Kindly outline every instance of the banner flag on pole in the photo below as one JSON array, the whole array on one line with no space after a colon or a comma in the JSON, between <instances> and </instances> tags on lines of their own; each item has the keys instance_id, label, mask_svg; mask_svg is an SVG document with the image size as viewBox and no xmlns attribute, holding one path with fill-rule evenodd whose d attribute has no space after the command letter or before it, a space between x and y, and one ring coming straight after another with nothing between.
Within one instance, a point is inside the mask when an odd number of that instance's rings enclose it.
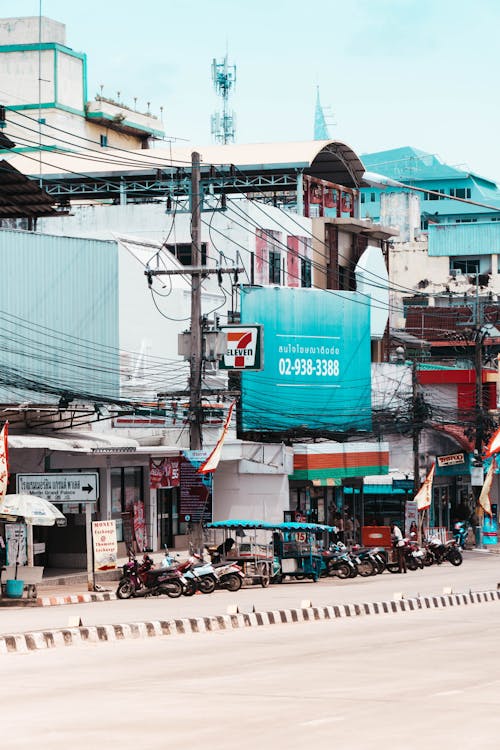
<instances>
[{"instance_id":1,"label":"banner flag on pole","mask_svg":"<svg viewBox=\"0 0 500 750\"><path fill-rule=\"evenodd\" d=\"M432 499L432 487L435 470L435 462L434 462L424 482L414 497L414 501L416 501L418 510L422 511L430 507Z\"/></svg>"},{"instance_id":2,"label":"banner flag on pole","mask_svg":"<svg viewBox=\"0 0 500 750\"><path fill-rule=\"evenodd\" d=\"M486 449L485 457L489 457L491 456L500 450L500 428L495 431L495 432L491 438Z\"/></svg>"},{"instance_id":3,"label":"banner flag on pole","mask_svg":"<svg viewBox=\"0 0 500 750\"><path fill-rule=\"evenodd\" d=\"M496 467L496 462L494 457L493 459L487 473L478 501L479 504L487 515L491 518L492 516L492 512L490 494L491 487Z\"/></svg>"},{"instance_id":4,"label":"banner flag on pole","mask_svg":"<svg viewBox=\"0 0 500 750\"><path fill-rule=\"evenodd\" d=\"M6 495L7 491L9 473L8 468L8 422L6 422L0 433L0 501Z\"/></svg>"},{"instance_id":5,"label":"banner flag on pole","mask_svg":"<svg viewBox=\"0 0 500 750\"><path fill-rule=\"evenodd\" d=\"M206 474L215 471L219 463L222 451L223 444L228 431L232 415L236 403L234 400L229 408L222 430L222 432L214 448L206 459L197 470L197 474Z\"/></svg>"}]
</instances>

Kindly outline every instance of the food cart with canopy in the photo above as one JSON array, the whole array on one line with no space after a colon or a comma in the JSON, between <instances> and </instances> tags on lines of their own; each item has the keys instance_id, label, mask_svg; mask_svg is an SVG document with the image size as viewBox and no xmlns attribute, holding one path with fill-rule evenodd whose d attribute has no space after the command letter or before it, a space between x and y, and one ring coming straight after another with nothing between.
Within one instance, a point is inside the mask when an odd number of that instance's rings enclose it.
<instances>
[{"instance_id":1,"label":"food cart with canopy","mask_svg":"<svg viewBox=\"0 0 500 750\"><path fill-rule=\"evenodd\" d=\"M267 587L275 574L279 571L278 562L274 560L273 547L273 535L274 525L263 521L242 519L231 519L204 524L204 528L206 541L205 546L214 562L221 560L236 562L243 570L245 577L244 584L260 583L261 587Z\"/></svg>"}]
</instances>

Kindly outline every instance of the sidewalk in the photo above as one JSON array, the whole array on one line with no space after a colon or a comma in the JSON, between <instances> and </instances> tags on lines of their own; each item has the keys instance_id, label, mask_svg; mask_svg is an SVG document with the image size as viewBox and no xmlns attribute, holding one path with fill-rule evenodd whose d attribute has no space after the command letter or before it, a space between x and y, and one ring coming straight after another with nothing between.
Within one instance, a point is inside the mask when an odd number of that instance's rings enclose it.
<instances>
[{"instance_id":1,"label":"sidewalk","mask_svg":"<svg viewBox=\"0 0 500 750\"><path fill-rule=\"evenodd\" d=\"M37 597L29 599L26 595L26 591L21 599L11 599L0 595L0 607L22 607L57 606L64 604L69 604L116 600L116 591L118 582L121 576L122 566L128 561L128 557L117 559L117 566L115 570L96 572L95 577L96 586L94 591L88 591L88 575L86 570L62 569L45 568L41 583L37 584ZM164 556L164 551L148 553L158 567ZM189 555L188 551L176 551L174 556L183 561Z\"/></svg>"}]
</instances>

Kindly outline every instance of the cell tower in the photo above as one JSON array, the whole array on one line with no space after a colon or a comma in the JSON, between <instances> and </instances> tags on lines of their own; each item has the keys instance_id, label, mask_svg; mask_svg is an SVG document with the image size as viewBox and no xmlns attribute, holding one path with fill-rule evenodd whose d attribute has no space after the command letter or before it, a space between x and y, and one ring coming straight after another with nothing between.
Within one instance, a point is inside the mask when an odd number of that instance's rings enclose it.
<instances>
[{"instance_id":1,"label":"cell tower","mask_svg":"<svg viewBox=\"0 0 500 750\"><path fill-rule=\"evenodd\" d=\"M217 95L221 96L223 101L223 106L222 111L215 112L211 117L211 132L214 139L217 143L227 144L235 141L235 116L234 111L228 109L228 104L229 96L232 89L236 82L236 66L228 64L227 52L222 62L218 62L214 57L212 64L212 80Z\"/></svg>"}]
</instances>

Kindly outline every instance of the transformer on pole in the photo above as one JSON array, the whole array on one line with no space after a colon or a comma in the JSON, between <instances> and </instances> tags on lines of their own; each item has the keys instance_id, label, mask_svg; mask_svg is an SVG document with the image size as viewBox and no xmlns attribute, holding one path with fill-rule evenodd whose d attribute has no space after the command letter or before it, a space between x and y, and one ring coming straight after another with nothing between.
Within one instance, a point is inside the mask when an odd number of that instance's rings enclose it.
<instances>
[{"instance_id":1,"label":"transformer on pole","mask_svg":"<svg viewBox=\"0 0 500 750\"><path fill-rule=\"evenodd\" d=\"M232 89L236 82L236 65L228 65L228 57L227 53L220 63L214 58L212 64L212 79L215 90L218 95L222 97L223 105L222 110L213 114L211 118L211 132L214 139L217 143L227 144L235 141L235 116L234 111L228 109L228 104L229 96Z\"/></svg>"}]
</instances>

